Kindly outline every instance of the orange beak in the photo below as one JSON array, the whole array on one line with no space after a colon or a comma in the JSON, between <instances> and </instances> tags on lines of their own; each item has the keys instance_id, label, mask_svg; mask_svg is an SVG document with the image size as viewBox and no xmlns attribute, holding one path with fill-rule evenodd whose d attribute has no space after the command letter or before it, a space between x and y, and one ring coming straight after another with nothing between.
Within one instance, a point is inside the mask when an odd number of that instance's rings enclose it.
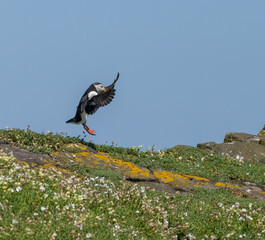
<instances>
[{"instance_id":1,"label":"orange beak","mask_svg":"<svg viewBox=\"0 0 265 240\"><path fill-rule=\"evenodd\" d=\"M106 88L104 88L105 92L107 91Z\"/></svg>"}]
</instances>

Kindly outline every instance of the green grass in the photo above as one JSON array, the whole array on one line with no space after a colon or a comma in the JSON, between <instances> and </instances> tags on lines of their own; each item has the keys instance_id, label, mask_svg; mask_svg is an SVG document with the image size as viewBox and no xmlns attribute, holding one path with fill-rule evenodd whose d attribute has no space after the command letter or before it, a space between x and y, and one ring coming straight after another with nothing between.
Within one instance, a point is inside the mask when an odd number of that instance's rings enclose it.
<instances>
[{"instance_id":1,"label":"green grass","mask_svg":"<svg viewBox=\"0 0 265 240\"><path fill-rule=\"evenodd\" d=\"M140 151L140 148L133 147L131 148L126 148L103 145L98 145L82 140L84 139L70 137L64 134L51 134L53 133L44 134L36 133L28 129L24 130L18 129L12 129L10 130L0 130L0 138L8 141L20 147L22 147L34 152L43 153L50 153L56 151L67 151L71 152L80 151L79 149L67 148L65 145L69 143L81 143L96 150L108 153L113 157L119 158L123 160L133 162L139 166L147 168L151 170L157 169L161 169L183 174L187 174L207 178L218 181L223 181L231 183L238 181L252 182L262 186L265 184L265 164L260 162L251 163L247 162L246 163L235 160L231 158L224 157L219 154L209 151L187 146L179 146L163 151L156 152L151 150L145 151ZM83 170L78 163L75 167L81 171ZM73 164L69 166L72 168Z\"/></svg>"},{"instance_id":2,"label":"green grass","mask_svg":"<svg viewBox=\"0 0 265 240\"><path fill-rule=\"evenodd\" d=\"M188 195L166 194L147 189L143 186L122 181L120 176L109 170L98 169L79 172L81 178L75 176L67 177L55 170L41 169L35 170L20 166L10 157L5 154L0 153L0 239L86 239L217 239L240 239L241 235L245 239L265 239L265 204L252 199L240 198L225 190L207 190L199 189Z\"/></svg>"},{"instance_id":3,"label":"green grass","mask_svg":"<svg viewBox=\"0 0 265 240\"><path fill-rule=\"evenodd\" d=\"M71 152L80 151L79 149L67 148L65 145L69 143L81 143L86 145L89 147L94 148L94 144L85 142L83 139L76 138L65 135L63 133L59 134L53 134L52 132L44 133L38 133L31 131L29 128L24 130L20 129L12 129L0 130L0 139L5 140L11 143L16 145L16 146L24 148L36 153L43 153L48 154L57 151L66 151Z\"/></svg>"},{"instance_id":4,"label":"green grass","mask_svg":"<svg viewBox=\"0 0 265 240\"><path fill-rule=\"evenodd\" d=\"M111 156L135 163L139 166L154 170L155 169L162 169L182 174L186 174L198 176L214 180L230 182L239 181L253 182L259 185L265 185L265 164L261 162L250 163L248 162L241 162L231 158L224 157L219 154L209 151L187 146L178 146L164 151L154 152L149 151L143 152L136 149L120 148L111 146L97 145L96 148L97 150L109 153Z\"/></svg>"}]
</instances>

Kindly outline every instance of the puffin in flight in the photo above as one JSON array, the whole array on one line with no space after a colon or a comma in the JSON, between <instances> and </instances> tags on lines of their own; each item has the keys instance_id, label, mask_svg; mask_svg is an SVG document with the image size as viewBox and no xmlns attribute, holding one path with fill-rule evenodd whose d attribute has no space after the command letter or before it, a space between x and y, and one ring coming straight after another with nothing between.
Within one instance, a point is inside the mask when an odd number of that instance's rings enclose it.
<instances>
[{"instance_id":1,"label":"puffin in flight","mask_svg":"<svg viewBox=\"0 0 265 240\"><path fill-rule=\"evenodd\" d=\"M91 129L90 130L86 124L88 116L93 114L101 107L108 105L113 99L115 95L115 91L116 91L114 88L115 84L119 78L119 73L117 73L117 77L116 78L112 84L106 87L104 87L101 83L97 82L94 83L90 85L90 86L85 92L80 100L75 116L71 119L65 122L67 123L78 124L82 124L84 128L89 134L94 135L95 135L95 131Z\"/></svg>"}]
</instances>

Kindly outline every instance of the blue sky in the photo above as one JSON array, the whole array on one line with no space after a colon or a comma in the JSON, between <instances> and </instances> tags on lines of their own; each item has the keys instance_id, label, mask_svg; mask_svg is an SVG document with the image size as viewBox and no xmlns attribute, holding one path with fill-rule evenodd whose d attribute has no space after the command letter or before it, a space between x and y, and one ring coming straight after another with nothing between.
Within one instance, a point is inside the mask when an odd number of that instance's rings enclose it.
<instances>
[{"instance_id":1,"label":"blue sky","mask_svg":"<svg viewBox=\"0 0 265 240\"><path fill-rule=\"evenodd\" d=\"M123 1L125 0L99 1L80 0L76 1L0 1L0 81L1 85L0 104L1 112L0 127L25 128L30 125L32 130L39 132L65 132L71 136L83 135L83 127L64 123L73 116L80 98L90 84L98 81L108 86L120 71L120 78L116 85L116 97L111 104L101 109L88 119L87 125L98 132L96 136L87 136L86 141L93 139L93 143L102 144L106 141L125 147L143 145L147 147L156 144L158 149L168 148L178 144L196 146L197 143L211 141L222 142L225 134L230 131L257 134L264 124L265 54L265 1L261 0L252 1L236 0L213 1L147 0Z\"/></svg>"}]
</instances>

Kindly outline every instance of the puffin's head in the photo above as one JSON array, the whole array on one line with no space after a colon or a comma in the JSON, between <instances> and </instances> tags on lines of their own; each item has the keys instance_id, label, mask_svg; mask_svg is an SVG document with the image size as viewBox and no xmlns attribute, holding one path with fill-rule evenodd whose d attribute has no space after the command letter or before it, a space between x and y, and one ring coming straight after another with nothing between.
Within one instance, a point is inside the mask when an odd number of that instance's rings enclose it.
<instances>
[{"instance_id":1,"label":"puffin's head","mask_svg":"<svg viewBox=\"0 0 265 240\"><path fill-rule=\"evenodd\" d=\"M106 89L103 85L103 84L97 82L93 84L96 89L96 91L99 93L97 94L104 92L106 92Z\"/></svg>"}]
</instances>

